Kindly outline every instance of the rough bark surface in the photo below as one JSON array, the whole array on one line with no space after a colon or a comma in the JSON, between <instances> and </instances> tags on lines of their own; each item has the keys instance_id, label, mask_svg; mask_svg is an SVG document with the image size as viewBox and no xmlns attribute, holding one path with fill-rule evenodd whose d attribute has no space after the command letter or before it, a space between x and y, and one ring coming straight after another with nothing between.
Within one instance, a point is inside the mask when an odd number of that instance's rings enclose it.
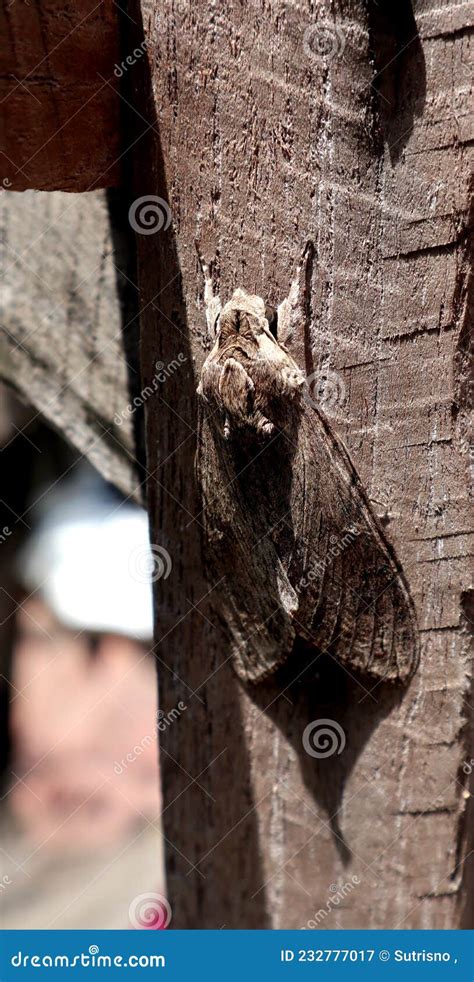
<instances>
[{"instance_id":1,"label":"rough bark surface","mask_svg":"<svg viewBox=\"0 0 474 982\"><path fill-rule=\"evenodd\" d=\"M53 190L85 191L117 184L120 177L120 148L119 103L115 65L120 63L119 49L118 6L111 0L66 0L59 6L55 1L3 0L0 6L0 35L2 42L0 61L0 99L5 130L0 153L0 184L5 188L19 191L30 188Z\"/></svg>"},{"instance_id":2,"label":"rough bark surface","mask_svg":"<svg viewBox=\"0 0 474 982\"><path fill-rule=\"evenodd\" d=\"M118 209L113 205L109 211L104 191L85 195L60 193L42 194L28 191L21 195L0 194L2 289L2 327L0 339L0 378L15 388L21 397L60 431L80 452L85 453L105 478L114 482L124 493L142 499L137 458L137 426L140 409L130 404L139 388L137 366L128 347L139 325L129 306L125 325L121 280L124 269L120 250L115 250L119 232L114 217Z\"/></svg>"},{"instance_id":3,"label":"rough bark surface","mask_svg":"<svg viewBox=\"0 0 474 982\"><path fill-rule=\"evenodd\" d=\"M157 585L157 644L162 708L166 711L183 699L188 709L163 735L164 818L170 898L176 927L453 927L461 923L463 862L466 852L466 725L469 665L466 615L469 587L466 417L468 304L467 255L469 148L472 125L469 104L469 25L473 20L472 4L426 0L412 13L410 4L304 3L258 0L220 5L141 1L151 68L149 119L160 135L136 172L136 193L158 195L170 203L173 226L139 238L144 375L150 381L157 358L166 365L180 356L185 363L147 404L149 499L155 543L168 549L174 567ZM196 239L224 303L239 285L276 305L286 294L306 240L315 242L316 258L308 280L309 344L300 337L297 360L308 376L331 372L338 389L331 423L345 441L369 497L377 501L416 603L422 647L420 668L406 693L366 685L332 662L317 664L314 677L245 688L232 672L229 647L220 628L219 586L202 561L203 532L194 473L197 425L196 386L207 350L202 276L195 249ZM306 725L321 719L335 720L345 733L342 753L316 759L302 748ZM337 905L330 900L345 883L351 885Z\"/></svg>"}]
</instances>

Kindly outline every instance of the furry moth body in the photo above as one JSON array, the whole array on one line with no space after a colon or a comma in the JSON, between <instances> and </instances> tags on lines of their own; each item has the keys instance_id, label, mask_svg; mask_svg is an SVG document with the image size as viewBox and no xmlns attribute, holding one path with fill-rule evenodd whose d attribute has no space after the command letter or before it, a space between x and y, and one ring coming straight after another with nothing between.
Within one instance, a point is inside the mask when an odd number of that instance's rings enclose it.
<instances>
[{"instance_id":1,"label":"furry moth body","mask_svg":"<svg viewBox=\"0 0 474 982\"><path fill-rule=\"evenodd\" d=\"M404 680L414 672L417 662L417 633L413 606L402 570L371 508L349 455L321 413L303 399L304 376L285 345L272 335L271 318L262 299L238 289L219 314L219 302L214 299L208 323L216 328L214 344L203 366L198 391L200 398L200 427L197 466L203 501L202 515L213 573L221 579L221 613L231 640L234 668L244 682L259 682L293 656L295 638L304 638L318 652L330 652L337 660L378 679ZM288 337L293 329L289 322L297 316L298 304L290 298L278 309Z\"/></svg>"}]
</instances>

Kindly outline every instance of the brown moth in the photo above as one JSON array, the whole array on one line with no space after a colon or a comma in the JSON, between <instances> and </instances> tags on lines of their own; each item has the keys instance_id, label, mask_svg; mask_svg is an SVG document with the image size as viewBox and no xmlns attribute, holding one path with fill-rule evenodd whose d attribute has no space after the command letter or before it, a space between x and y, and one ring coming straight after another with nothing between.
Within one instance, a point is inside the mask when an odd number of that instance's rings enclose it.
<instances>
[{"instance_id":1,"label":"brown moth","mask_svg":"<svg viewBox=\"0 0 474 982\"><path fill-rule=\"evenodd\" d=\"M230 638L234 668L243 682L259 682L292 657L297 660L296 638L306 639L317 653L328 653L347 666L378 679L405 680L416 670L418 656L417 631L413 605L401 568L372 509L346 449L331 428L324 414L304 399L305 378L284 341L303 329L301 292L297 275L288 299L280 305L276 319L261 298L237 289L221 311L219 299L213 296L210 278L205 267L208 326L214 334L214 344L204 363L199 386L200 426L197 467L203 505L202 516L212 572L219 583L220 610ZM272 332L277 321L277 338Z\"/></svg>"}]
</instances>

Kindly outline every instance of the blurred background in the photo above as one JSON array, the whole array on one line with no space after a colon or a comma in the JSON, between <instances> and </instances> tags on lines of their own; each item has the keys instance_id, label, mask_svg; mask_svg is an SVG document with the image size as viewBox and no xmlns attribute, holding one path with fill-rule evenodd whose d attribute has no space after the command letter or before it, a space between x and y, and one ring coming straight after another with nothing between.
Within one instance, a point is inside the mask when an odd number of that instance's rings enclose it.
<instances>
[{"instance_id":1,"label":"blurred background","mask_svg":"<svg viewBox=\"0 0 474 982\"><path fill-rule=\"evenodd\" d=\"M86 390L71 378L47 379L46 351L42 375L31 368L27 386L28 358L38 360L42 325L53 326L60 345L77 329L90 334L93 351L101 328L111 332L108 353L111 373L127 375L127 392L138 391L133 246L123 234L124 205L116 194L0 194L2 241L2 329L0 350L0 444L0 923L2 928L130 928L130 908L137 896L164 892L159 818L158 731L156 672L152 652L151 560L146 513L127 488L144 482L140 450L140 412L129 414L117 440L98 450L114 483L105 479L84 457L85 441L90 420ZM78 427L66 441L55 427L56 416L71 392L76 400ZM91 369L83 380L90 384Z\"/></svg>"}]
</instances>

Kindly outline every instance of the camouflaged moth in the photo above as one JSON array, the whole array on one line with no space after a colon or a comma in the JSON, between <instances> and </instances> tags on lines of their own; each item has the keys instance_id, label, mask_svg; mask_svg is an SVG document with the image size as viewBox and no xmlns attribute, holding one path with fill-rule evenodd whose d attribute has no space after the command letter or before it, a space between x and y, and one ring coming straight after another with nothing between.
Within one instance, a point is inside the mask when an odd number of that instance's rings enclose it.
<instances>
[{"instance_id":1,"label":"camouflaged moth","mask_svg":"<svg viewBox=\"0 0 474 982\"><path fill-rule=\"evenodd\" d=\"M223 309L214 294L207 268L203 265L208 326L214 344L203 365L199 386L200 422L197 468L203 503L202 517L211 567L219 584L220 611L230 637L235 670L242 681L258 683L293 656L296 638L305 639L317 652L328 652L345 665L378 679L405 680L415 671L418 657L417 630L413 605L402 570L365 493L349 454L321 411L303 399L305 376L290 353L291 338L303 330L301 267L288 298L272 313L261 298L238 288Z\"/></svg>"}]
</instances>

